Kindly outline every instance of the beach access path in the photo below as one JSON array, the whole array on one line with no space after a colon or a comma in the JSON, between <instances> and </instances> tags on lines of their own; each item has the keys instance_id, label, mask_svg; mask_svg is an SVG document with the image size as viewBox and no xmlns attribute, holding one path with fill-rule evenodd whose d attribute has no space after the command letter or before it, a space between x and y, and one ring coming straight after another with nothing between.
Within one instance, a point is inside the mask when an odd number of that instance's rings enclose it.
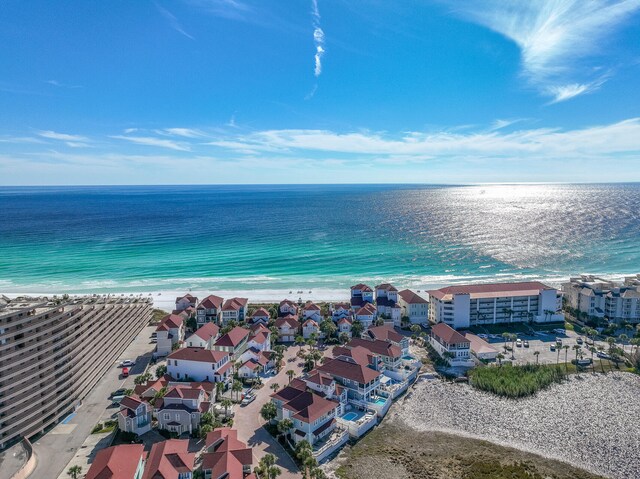
<instances>
[{"instance_id":1,"label":"beach access path","mask_svg":"<svg viewBox=\"0 0 640 479\"><path fill-rule=\"evenodd\" d=\"M256 399L248 405L235 407L234 427L238 430L238 439L247 443L248 446L253 448L254 460L254 466L258 464L259 460L267 454L272 454L276 456L278 465L282 472L279 479L298 479L302 477L298 468L282 446L263 427L264 421L260 415L260 410L264 404L270 401L270 395L274 392L269 387L275 383L282 387L288 384L289 380L286 371L291 370L295 371L295 377L301 376L303 361L296 357L299 350L298 346L290 345L284 353L284 364L281 370L277 375L263 380L263 387L255 391ZM328 346L323 352L325 357L331 357L332 346Z\"/></svg>"},{"instance_id":2,"label":"beach access path","mask_svg":"<svg viewBox=\"0 0 640 479\"><path fill-rule=\"evenodd\" d=\"M150 336L157 326L147 326L139 333L106 373L98 381L87 396L83 399L82 404L76 411L65 418L48 432L33 442L33 447L37 462L36 468L28 479L49 479L66 476L67 466L71 463L81 465L83 475L88 471L89 465L98 449L103 448L104 444L94 444L91 431L97 422L112 418L119 408L110 406L109 394L119 388L134 388L134 377L145 371L156 345L150 342ZM135 360L136 364L131 370L129 377L123 380L120 376L122 370L116 366L124 359Z\"/></svg>"}]
</instances>

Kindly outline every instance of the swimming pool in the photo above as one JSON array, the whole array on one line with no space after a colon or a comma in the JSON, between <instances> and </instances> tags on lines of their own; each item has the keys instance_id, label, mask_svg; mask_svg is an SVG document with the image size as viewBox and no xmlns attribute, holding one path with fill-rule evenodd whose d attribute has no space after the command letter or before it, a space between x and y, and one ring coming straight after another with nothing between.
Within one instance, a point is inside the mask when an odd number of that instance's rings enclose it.
<instances>
[{"instance_id":1,"label":"swimming pool","mask_svg":"<svg viewBox=\"0 0 640 479\"><path fill-rule=\"evenodd\" d=\"M353 412L349 412L342 416L342 420L343 419L347 421L353 421L357 419L359 415L358 413Z\"/></svg>"},{"instance_id":2,"label":"swimming pool","mask_svg":"<svg viewBox=\"0 0 640 479\"><path fill-rule=\"evenodd\" d=\"M406 355L402 356L402 358L403 360L412 361L416 359L412 356L408 355Z\"/></svg>"},{"instance_id":3,"label":"swimming pool","mask_svg":"<svg viewBox=\"0 0 640 479\"><path fill-rule=\"evenodd\" d=\"M371 403L375 404L382 406L385 405L386 401L386 399L384 398L379 398L381 397L377 398Z\"/></svg>"}]
</instances>

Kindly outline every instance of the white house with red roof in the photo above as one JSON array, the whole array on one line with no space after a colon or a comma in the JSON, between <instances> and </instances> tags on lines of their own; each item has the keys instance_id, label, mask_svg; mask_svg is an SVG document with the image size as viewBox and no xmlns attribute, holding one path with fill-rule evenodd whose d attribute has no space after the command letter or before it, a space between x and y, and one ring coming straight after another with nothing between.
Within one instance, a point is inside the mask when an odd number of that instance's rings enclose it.
<instances>
[{"instance_id":1,"label":"white house with red roof","mask_svg":"<svg viewBox=\"0 0 640 479\"><path fill-rule=\"evenodd\" d=\"M302 324L302 334L305 339L309 339L314 333L319 339L322 335L319 325L317 321L313 319L306 319Z\"/></svg>"},{"instance_id":2,"label":"white house with red roof","mask_svg":"<svg viewBox=\"0 0 640 479\"><path fill-rule=\"evenodd\" d=\"M278 342L294 342L296 337L299 333L300 329L300 324L298 320L297 316L288 315L281 318L278 318L275 322L275 326L278 331Z\"/></svg>"},{"instance_id":3,"label":"white house with red roof","mask_svg":"<svg viewBox=\"0 0 640 479\"><path fill-rule=\"evenodd\" d=\"M478 284L474 285L459 285L428 291L429 297L429 313L431 321L437 323L443 322L456 329L464 329L474 325L533 321L538 323L558 321L562 321L564 317L560 311L562 305L561 300L561 295L558 290L539 282L521 282L513 283Z\"/></svg>"},{"instance_id":4,"label":"white house with red roof","mask_svg":"<svg viewBox=\"0 0 640 479\"><path fill-rule=\"evenodd\" d=\"M210 322L219 323L221 319L221 310L224 302L223 298L215 295L209 295L201 301L196 308L196 316L197 324L200 325Z\"/></svg>"},{"instance_id":5,"label":"white house with red roof","mask_svg":"<svg viewBox=\"0 0 640 479\"><path fill-rule=\"evenodd\" d=\"M375 320L377 316L377 309L373 304L365 302L363 306L356 310L355 315L355 319L361 322L365 329L369 328Z\"/></svg>"},{"instance_id":6,"label":"white house with red roof","mask_svg":"<svg viewBox=\"0 0 640 479\"><path fill-rule=\"evenodd\" d=\"M269 322L270 318L270 313L264 307L260 307L251 314L250 321L252 324L256 324L260 323L265 325Z\"/></svg>"},{"instance_id":7,"label":"white house with red roof","mask_svg":"<svg viewBox=\"0 0 640 479\"><path fill-rule=\"evenodd\" d=\"M112 446L98 451L89 469L83 479L142 479L144 472L146 455L143 444L121 444L123 445Z\"/></svg>"},{"instance_id":8,"label":"white house with red roof","mask_svg":"<svg viewBox=\"0 0 640 479\"><path fill-rule=\"evenodd\" d=\"M205 479L256 479L256 477L251 471L253 460L253 456L252 449L237 438L237 431L227 427L218 428L208 433L205 440L205 451L202 455L202 469Z\"/></svg>"},{"instance_id":9,"label":"white house with red roof","mask_svg":"<svg viewBox=\"0 0 640 479\"><path fill-rule=\"evenodd\" d=\"M134 394L124 397L120 403L120 410L118 414L118 423L120 430L138 435L142 435L151 430L152 412L152 408L150 404L137 395Z\"/></svg>"},{"instance_id":10,"label":"white house with red roof","mask_svg":"<svg viewBox=\"0 0 640 479\"><path fill-rule=\"evenodd\" d=\"M307 301L305 305L303 306L302 311L302 315L303 319L312 319L318 323L322 320L321 313L321 308L312 301Z\"/></svg>"},{"instance_id":11,"label":"white house with red roof","mask_svg":"<svg viewBox=\"0 0 640 479\"><path fill-rule=\"evenodd\" d=\"M198 302L198 298L191 295L191 294L187 294L176 298L175 305L175 311L181 311L185 310L190 307L196 308Z\"/></svg>"},{"instance_id":12,"label":"white house with red roof","mask_svg":"<svg viewBox=\"0 0 640 479\"><path fill-rule=\"evenodd\" d=\"M246 316L247 312L248 298L243 298L235 297L225 301L222 307L222 324L225 325L232 321L239 322L244 320Z\"/></svg>"},{"instance_id":13,"label":"white house with red roof","mask_svg":"<svg viewBox=\"0 0 640 479\"><path fill-rule=\"evenodd\" d=\"M232 366L229 353L223 351L187 347L176 350L167 357L167 373L174 379L182 380L189 378L194 381L223 382L227 382L232 375Z\"/></svg>"},{"instance_id":14,"label":"white house with red roof","mask_svg":"<svg viewBox=\"0 0 640 479\"><path fill-rule=\"evenodd\" d=\"M156 336L157 340L156 349L156 356L166 356L171 352L175 345L179 345L183 342L185 333L185 326L184 319L181 315L169 314L162 319L156 330Z\"/></svg>"},{"instance_id":15,"label":"white house with red roof","mask_svg":"<svg viewBox=\"0 0 640 479\"><path fill-rule=\"evenodd\" d=\"M401 314L402 310L398 302L398 290L392 285L388 283L383 283L375 287L376 305L378 315L384 318L385 322L389 322L399 327L401 323Z\"/></svg>"},{"instance_id":16,"label":"white house with red roof","mask_svg":"<svg viewBox=\"0 0 640 479\"><path fill-rule=\"evenodd\" d=\"M337 322L338 331L338 335L343 334L347 334L350 338L352 334L352 325L353 323L350 317L342 317L344 318L340 318Z\"/></svg>"},{"instance_id":17,"label":"white house with red roof","mask_svg":"<svg viewBox=\"0 0 640 479\"><path fill-rule=\"evenodd\" d=\"M242 327L236 326L226 333L220 336L216 341L212 349L225 352L229 354L233 360L237 359L248 347L248 341L251 335L251 330Z\"/></svg>"},{"instance_id":18,"label":"white house with red roof","mask_svg":"<svg viewBox=\"0 0 640 479\"><path fill-rule=\"evenodd\" d=\"M264 375L274 367L274 357L272 351L263 351L252 348L248 348L239 359L241 365L238 369L238 375L243 378L256 378Z\"/></svg>"},{"instance_id":19,"label":"white house with red roof","mask_svg":"<svg viewBox=\"0 0 640 479\"><path fill-rule=\"evenodd\" d=\"M211 412L212 408L212 398L203 385L197 385L197 383L185 383L175 385L170 387L159 403L155 405L155 413L158 420L158 428L163 429L177 434L190 433L198 430L201 418L203 414Z\"/></svg>"},{"instance_id":20,"label":"white house with red roof","mask_svg":"<svg viewBox=\"0 0 640 479\"><path fill-rule=\"evenodd\" d=\"M188 452L189 444L189 439L171 439L164 441L154 443L151 448L146 464L143 479L192 479L195 465L196 454Z\"/></svg>"},{"instance_id":21,"label":"white house with red roof","mask_svg":"<svg viewBox=\"0 0 640 479\"><path fill-rule=\"evenodd\" d=\"M298 313L298 306L295 302L288 299L284 299L279 303L278 312L280 317L285 317L289 315L296 316Z\"/></svg>"},{"instance_id":22,"label":"white house with red roof","mask_svg":"<svg viewBox=\"0 0 640 479\"><path fill-rule=\"evenodd\" d=\"M218 338L220 328L215 323L207 322L200 327L190 336L186 340L187 347L200 347L208 349L212 349L215 342Z\"/></svg>"},{"instance_id":23,"label":"white house with red roof","mask_svg":"<svg viewBox=\"0 0 640 479\"><path fill-rule=\"evenodd\" d=\"M251 326L251 333L247 345L249 349L253 348L262 351L267 351L271 349L271 331L265 326L261 323L256 323Z\"/></svg>"},{"instance_id":24,"label":"white house with red roof","mask_svg":"<svg viewBox=\"0 0 640 479\"><path fill-rule=\"evenodd\" d=\"M429 339L431 345L442 358L448 361L451 366L462 366L469 367L475 365L470 356L470 340L445 323L438 323L432 327Z\"/></svg>"},{"instance_id":25,"label":"white house with red roof","mask_svg":"<svg viewBox=\"0 0 640 479\"><path fill-rule=\"evenodd\" d=\"M350 292L351 296L350 303L352 309L356 311L362 307L366 303L374 303L374 294L373 289L369 286L360 282L359 284L355 285L350 288Z\"/></svg>"},{"instance_id":26,"label":"white house with red roof","mask_svg":"<svg viewBox=\"0 0 640 479\"><path fill-rule=\"evenodd\" d=\"M402 310L401 315L408 318L411 324L428 324L428 301L417 293L407 289L398 292L398 303Z\"/></svg>"},{"instance_id":27,"label":"white house with red roof","mask_svg":"<svg viewBox=\"0 0 640 479\"><path fill-rule=\"evenodd\" d=\"M332 303L329 307L329 311L334 322L338 322L341 319L347 317L351 317L352 313L351 307L349 303Z\"/></svg>"},{"instance_id":28,"label":"white house with red roof","mask_svg":"<svg viewBox=\"0 0 640 479\"><path fill-rule=\"evenodd\" d=\"M397 332L393 326L385 324L386 325L372 327L365 331L362 336L364 339L388 341L393 344L401 348L404 355L409 354L409 338Z\"/></svg>"}]
</instances>

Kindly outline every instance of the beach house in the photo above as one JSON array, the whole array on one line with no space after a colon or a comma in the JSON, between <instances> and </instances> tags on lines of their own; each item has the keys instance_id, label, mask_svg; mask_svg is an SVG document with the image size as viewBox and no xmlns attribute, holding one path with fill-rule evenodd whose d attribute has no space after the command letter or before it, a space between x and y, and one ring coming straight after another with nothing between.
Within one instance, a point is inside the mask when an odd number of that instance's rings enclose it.
<instances>
[{"instance_id":1,"label":"beach house","mask_svg":"<svg viewBox=\"0 0 640 479\"><path fill-rule=\"evenodd\" d=\"M341 355L336 358L328 360L324 363L316 368L319 371L333 377L339 385L343 386L347 391L347 396L350 404L366 409L370 409L376 404L380 383L381 373L363 364L360 364L350 357ZM386 400L382 400L380 404L386 404Z\"/></svg>"},{"instance_id":2,"label":"beach house","mask_svg":"<svg viewBox=\"0 0 640 479\"><path fill-rule=\"evenodd\" d=\"M183 384L171 386L161 400L155 406L155 412L158 422L158 428L178 434L191 433L198 430L200 423L203 414L211 412L212 408L212 397L214 394L214 387L213 383L185 383ZM204 385L204 384L208 384L208 392Z\"/></svg>"},{"instance_id":3,"label":"beach house","mask_svg":"<svg viewBox=\"0 0 640 479\"><path fill-rule=\"evenodd\" d=\"M221 317L222 325L226 325L232 321L237 322L244 321L247 312L248 298L243 298L235 297L225 301L221 309L222 313Z\"/></svg>"},{"instance_id":4,"label":"beach house","mask_svg":"<svg viewBox=\"0 0 640 479\"><path fill-rule=\"evenodd\" d=\"M449 286L441 289L428 291L429 297L429 315L432 322L438 323L442 322L456 329L464 329L476 325L519 322L535 322L539 323L563 321L565 316L560 312L562 305L561 296L557 289L538 282L522 282L520 283L503 283Z\"/></svg>"},{"instance_id":5,"label":"beach house","mask_svg":"<svg viewBox=\"0 0 640 479\"><path fill-rule=\"evenodd\" d=\"M234 361L247 349L247 345L251 332L250 330L242 327L236 326L226 333L220 336L215 342L212 348L214 350L228 353Z\"/></svg>"},{"instance_id":6,"label":"beach house","mask_svg":"<svg viewBox=\"0 0 640 479\"><path fill-rule=\"evenodd\" d=\"M219 336L219 329L218 325L212 322L206 322L201 326L190 336L186 340L187 347L200 347L208 349L212 349L215 342Z\"/></svg>"},{"instance_id":7,"label":"beach house","mask_svg":"<svg viewBox=\"0 0 640 479\"><path fill-rule=\"evenodd\" d=\"M334 303L329 305L329 312L334 322L338 322L341 319L347 317L351 317L352 313L351 307L349 303Z\"/></svg>"},{"instance_id":8,"label":"beach house","mask_svg":"<svg viewBox=\"0 0 640 479\"><path fill-rule=\"evenodd\" d=\"M172 350L183 342L185 333L185 328L184 319L181 315L171 314L164 317L156 329L156 335L157 341L155 354L160 357L168 355Z\"/></svg>"},{"instance_id":9,"label":"beach house","mask_svg":"<svg viewBox=\"0 0 640 479\"><path fill-rule=\"evenodd\" d=\"M205 450L202 455L202 464L201 468L205 479L256 479L255 475L251 473L253 461L253 456L252 449L237 438L237 431L227 427L218 428L208 433L205 440Z\"/></svg>"},{"instance_id":10,"label":"beach house","mask_svg":"<svg viewBox=\"0 0 640 479\"><path fill-rule=\"evenodd\" d=\"M224 299L215 295L209 295L200 302L196 308L196 319L199 326L209 322L219 323L221 319L221 311Z\"/></svg>"},{"instance_id":11,"label":"beach house","mask_svg":"<svg viewBox=\"0 0 640 479\"><path fill-rule=\"evenodd\" d=\"M364 305L356 310L355 315L355 319L361 322L366 329L373 325L377 315L377 311L375 306L371 303L364 303Z\"/></svg>"},{"instance_id":12,"label":"beach house","mask_svg":"<svg viewBox=\"0 0 640 479\"><path fill-rule=\"evenodd\" d=\"M429 341L431 345L441 357L447 361L452 366L460 366L469 367L475 365L470 355L470 340L445 323L438 323L432 327L430 334Z\"/></svg>"},{"instance_id":13,"label":"beach house","mask_svg":"<svg viewBox=\"0 0 640 479\"><path fill-rule=\"evenodd\" d=\"M275 326L278 331L278 342L283 342L285 343L294 342L296 337L299 333L300 328L300 324L296 316L288 315L283 317L279 318L275 321Z\"/></svg>"},{"instance_id":14,"label":"beach house","mask_svg":"<svg viewBox=\"0 0 640 479\"><path fill-rule=\"evenodd\" d=\"M260 307L251 314L250 321L253 324L261 323L267 325L270 319L270 313L264 307Z\"/></svg>"},{"instance_id":15,"label":"beach house","mask_svg":"<svg viewBox=\"0 0 640 479\"><path fill-rule=\"evenodd\" d=\"M385 320L385 322L389 322L399 327L401 323L401 314L402 310L400 304L399 304L398 291L394 286L388 283L383 283L375 287L375 290L377 315Z\"/></svg>"},{"instance_id":16,"label":"beach house","mask_svg":"<svg viewBox=\"0 0 640 479\"><path fill-rule=\"evenodd\" d=\"M124 397L120 403L120 409L118 415L118 425L120 430L128 433L132 433L137 435L141 435L151 430L152 412L152 408L150 404L135 394Z\"/></svg>"},{"instance_id":17,"label":"beach house","mask_svg":"<svg viewBox=\"0 0 640 479\"><path fill-rule=\"evenodd\" d=\"M408 318L411 324L428 324L428 301L417 293L407 289L398 292L398 303L401 308L401 316Z\"/></svg>"},{"instance_id":18,"label":"beach house","mask_svg":"<svg viewBox=\"0 0 640 479\"><path fill-rule=\"evenodd\" d=\"M309 319L316 321L318 323L322 320L321 313L321 308L317 305L311 301L309 301L302 307L302 315L303 321Z\"/></svg>"},{"instance_id":19,"label":"beach house","mask_svg":"<svg viewBox=\"0 0 640 479\"><path fill-rule=\"evenodd\" d=\"M350 337L351 337L352 333L352 320L348 317L343 317L337 321L338 333L338 335L345 334Z\"/></svg>"},{"instance_id":20,"label":"beach house","mask_svg":"<svg viewBox=\"0 0 640 479\"><path fill-rule=\"evenodd\" d=\"M195 462L196 454L188 452L189 443L189 439L171 439L164 441L154 443L151 448L147 461L142 479L193 479L193 474L195 467Z\"/></svg>"},{"instance_id":21,"label":"beach house","mask_svg":"<svg viewBox=\"0 0 640 479\"><path fill-rule=\"evenodd\" d=\"M175 311L181 311L185 310L190 307L196 308L198 302L198 298L191 295L191 294L187 294L176 298L175 305Z\"/></svg>"},{"instance_id":22,"label":"beach house","mask_svg":"<svg viewBox=\"0 0 640 479\"><path fill-rule=\"evenodd\" d=\"M253 379L265 374L275 366L273 352L271 351L264 351L253 348L248 348L239 359L241 365L238 369L238 376L247 379L251 378Z\"/></svg>"},{"instance_id":23,"label":"beach house","mask_svg":"<svg viewBox=\"0 0 640 479\"><path fill-rule=\"evenodd\" d=\"M405 355L409 354L409 337L403 335L397 332L392 326L385 324L386 325L372 327L363 333L362 337L365 339L387 341L399 347Z\"/></svg>"},{"instance_id":24,"label":"beach house","mask_svg":"<svg viewBox=\"0 0 640 479\"><path fill-rule=\"evenodd\" d=\"M182 380L189 378L194 381L227 382L232 375L232 363L228 352L198 348L185 347L177 350L170 354L167 359L167 371L170 376L175 379Z\"/></svg>"},{"instance_id":25,"label":"beach house","mask_svg":"<svg viewBox=\"0 0 640 479\"><path fill-rule=\"evenodd\" d=\"M351 297L350 302L351 309L356 311L362 307L366 303L374 303L373 289L369 286L365 284L361 283L351 287L350 290Z\"/></svg>"},{"instance_id":26,"label":"beach house","mask_svg":"<svg viewBox=\"0 0 640 479\"><path fill-rule=\"evenodd\" d=\"M298 305L294 302L288 299L284 299L279 303L278 312L280 317L285 317L289 315L294 316L298 315Z\"/></svg>"},{"instance_id":27,"label":"beach house","mask_svg":"<svg viewBox=\"0 0 640 479\"><path fill-rule=\"evenodd\" d=\"M143 444L122 444L101 449L97 452L84 478L85 479L142 479L144 472L146 455Z\"/></svg>"},{"instance_id":28,"label":"beach house","mask_svg":"<svg viewBox=\"0 0 640 479\"><path fill-rule=\"evenodd\" d=\"M317 338L321 337L321 333L318 322L313 319L308 319L302 323L302 333L304 338L307 339L311 338L313 334Z\"/></svg>"},{"instance_id":29,"label":"beach house","mask_svg":"<svg viewBox=\"0 0 640 479\"><path fill-rule=\"evenodd\" d=\"M267 351L271 349L271 331L265 326L261 323L257 323L251 326L251 333L247 345L247 349L254 349L262 351Z\"/></svg>"}]
</instances>

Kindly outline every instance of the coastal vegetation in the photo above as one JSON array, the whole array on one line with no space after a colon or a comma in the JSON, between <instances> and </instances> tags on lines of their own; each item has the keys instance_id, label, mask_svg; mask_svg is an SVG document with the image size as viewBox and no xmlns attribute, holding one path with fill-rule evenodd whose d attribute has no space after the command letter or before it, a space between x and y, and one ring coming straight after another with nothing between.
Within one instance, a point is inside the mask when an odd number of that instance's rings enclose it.
<instances>
[{"instance_id":1,"label":"coastal vegetation","mask_svg":"<svg viewBox=\"0 0 640 479\"><path fill-rule=\"evenodd\" d=\"M499 367L482 367L473 369L469 373L470 384L477 389L505 397L516 398L529 396L555 383L561 382L566 377L566 370L554 365L529 364L525 365L507 365Z\"/></svg>"}]
</instances>

